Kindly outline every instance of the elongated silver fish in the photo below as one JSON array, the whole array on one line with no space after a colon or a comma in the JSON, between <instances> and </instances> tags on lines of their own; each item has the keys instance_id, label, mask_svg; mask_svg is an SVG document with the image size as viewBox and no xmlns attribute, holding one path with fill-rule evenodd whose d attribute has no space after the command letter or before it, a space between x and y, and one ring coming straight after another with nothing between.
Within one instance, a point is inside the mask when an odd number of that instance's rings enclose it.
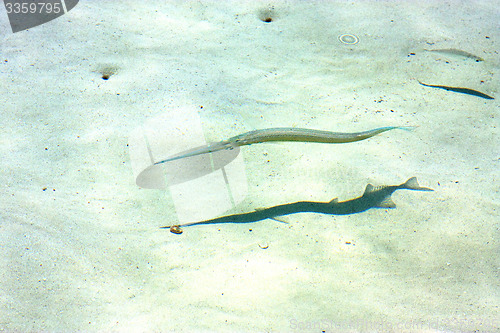
<instances>
[{"instance_id":1,"label":"elongated silver fish","mask_svg":"<svg viewBox=\"0 0 500 333\"><path fill-rule=\"evenodd\" d=\"M277 141L285 142L289 142L293 141L298 142L335 143L346 143L360 141L390 130L397 129L404 129L408 130L414 128L403 126L390 126L388 127L383 127L361 132L347 133L326 131L301 128L273 128L256 130L244 133L205 147L192 151L171 157L154 163L155 165L172 161L193 156L210 153L226 149L232 149L234 148L257 143Z\"/></svg>"}]
</instances>

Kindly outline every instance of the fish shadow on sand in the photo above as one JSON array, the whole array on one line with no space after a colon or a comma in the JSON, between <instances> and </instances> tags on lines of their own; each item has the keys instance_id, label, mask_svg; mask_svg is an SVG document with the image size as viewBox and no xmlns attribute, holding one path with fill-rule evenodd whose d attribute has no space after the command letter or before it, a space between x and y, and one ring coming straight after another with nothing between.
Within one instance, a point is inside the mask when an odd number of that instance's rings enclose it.
<instances>
[{"instance_id":1,"label":"fish shadow on sand","mask_svg":"<svg viewBox=\"0 0 500 333\"><path fill-rule=\"evenodd\" d=\"M372 208L395 208L396 206L392 200L391 195L397 190L404 189L422 191L433 191L433 189L422 187L418 184L416 177L412 177L402 184L389 186L375 186L368 184L362 196L350 200L339 202L337 198L327 202L321 202L303 201L275 206L257 210L253 212L223 216L219 218L170 226L165 226L160 228L170 228L171 232L178 234L182 233L182 227L206 224L233 223L249 223L256 222L267 219L276 219L276 217L292 214L309 212L336 215L345 215L363 212Z\"/></svg>"}]
</instances>

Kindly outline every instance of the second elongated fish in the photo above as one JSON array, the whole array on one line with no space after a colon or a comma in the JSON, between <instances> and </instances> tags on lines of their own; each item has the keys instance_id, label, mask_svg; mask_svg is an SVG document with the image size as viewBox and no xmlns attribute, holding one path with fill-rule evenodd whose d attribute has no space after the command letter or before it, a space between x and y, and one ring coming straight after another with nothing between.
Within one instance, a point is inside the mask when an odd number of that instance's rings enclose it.
<instances>
[{"instance_id":1,"label":"second elongated fish","mask_svg":"<svg viewBox=\"0 0 500 333\"><path fill-rule=\"evenodd\" d=\"M439 53L443 54L447 54L459 56L472 59L478 62L484 61L484 59L471 53L462 50L451 48L447 48L449 49L423 49L426 51Z\"/></svg>"},{"instance_id":2,"label":"second elongated fish","mask_svg":"<svg viewBox=\"0 0 500 333\"><path fill-rule=\"evenodd\" d=\"M422 83L421 81L417 81L422 85L428 87L444 89L444 90L471 95L491 100L495 98L493 97L473 89L459 87L455 87L439 85L434 85Z\"/></svg>"}]
</instances>

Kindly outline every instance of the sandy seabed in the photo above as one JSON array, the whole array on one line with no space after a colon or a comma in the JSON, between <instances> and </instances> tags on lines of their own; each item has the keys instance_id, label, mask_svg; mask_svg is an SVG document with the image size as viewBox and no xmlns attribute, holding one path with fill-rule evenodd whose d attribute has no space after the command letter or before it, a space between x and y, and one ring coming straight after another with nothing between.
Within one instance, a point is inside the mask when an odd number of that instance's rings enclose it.
<instances>
[{"instance_id":1,"label":"sandy seabed","mask_svg":"<svg viewBox=\"0 0 500 333\"><path fill-rule=\"evenodd\" d=\"M0 10L1 153L0 290L0 331L86 331L369 332L492 332L499 329L499 184L500 166L498 101L420 85L417 80L430 84L469 88L499 97L499 9L496 1L358 1L354 2L246 1L83 1L59 19L12 34L6 13ZM178 236L158 227L178 223L180 208L190 217L224 207L209 202L223 192L206 191L204 181L193 188L200 198L175 201L172 188L154 189L137 186L130 139L152 119L165 116L181 124L184 111L193 113L204 142L218 141L250 130L274 127L300 127L351 133L384 126L417 126L413 131L393 130L361 142L335 145L308 143L259 144L241 148L238 158L244 167L244 193L223 215L250 212L260 208L301 201L349 200L362 195L366 185L398 185L413 176L435 192L397 190L392 196L396 209L373 209L350 215L300 213L258 223L191 226ZM466 57L424 50L450 48L462 50L485 59L481 63ZM357 44L342 44L339 35L357 35Z\"/></svg>"}]
</instances>

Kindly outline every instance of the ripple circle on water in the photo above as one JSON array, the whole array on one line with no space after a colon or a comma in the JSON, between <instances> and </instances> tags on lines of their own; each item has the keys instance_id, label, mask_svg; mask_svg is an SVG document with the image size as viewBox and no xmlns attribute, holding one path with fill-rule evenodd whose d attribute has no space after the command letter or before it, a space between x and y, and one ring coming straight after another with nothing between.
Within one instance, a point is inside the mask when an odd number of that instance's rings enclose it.
<instances>
[{"instance_id":1,"label":"ripple circle on water","mask_svg":"<svg viewBox=\"0 0 500 333\"><path fill-rule=\"evenodd\" d=\"M345 44L352 45L356 44L359 42L359 38L357 36L349 34L344 34L339 36L339 40L343 43Z\"/></svg>"}]
</instances>

